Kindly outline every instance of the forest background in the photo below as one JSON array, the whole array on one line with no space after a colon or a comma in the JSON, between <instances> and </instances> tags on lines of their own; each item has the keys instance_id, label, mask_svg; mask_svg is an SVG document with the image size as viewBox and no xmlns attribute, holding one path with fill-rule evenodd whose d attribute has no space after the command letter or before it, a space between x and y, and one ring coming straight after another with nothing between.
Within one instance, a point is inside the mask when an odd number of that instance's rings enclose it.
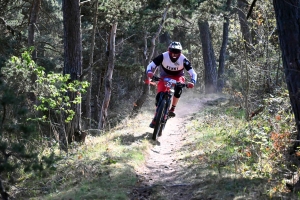
<instances>
[{"instance_id":1,"label":"forest background","mask_svg":"<svg viewBox=\"0 0 300 200\"><path fill-rule=\"evenodd\" d=\"M297 55L299 28L297 24L299 8L299 1L262 1L258 4L242 0L165 1L161 0L101 1L95 0L79 1L27 0L15 1L1 0L0 17L0 57L1 75L0 112L1 116L0 131L1 136L0 147L1 156L0 165L0 191L3 199L7 199L9 188L19 182L19 178L36 171L54 169L57 162L75 146L84 142L87 135L99 135L105 133L127 118L134 118L143 110L143 106L149 96L156 91L145 84L145 66L157 55L167 50L168 44L172 41L180 41L184 48L183 52L189 59L198 75L195 91L198 95L218 93L227 94L239 109L243 110L246 121L250 121L265 108L266 96L276 97L288 93L292 106L279 111L294 114L295 122L299 121L299 84ZM292 138L294 142L285 144L293 149L290 154L296 155L299 138L299 126L297 122L291 126L288 134L275 133L271 136ZM54 148L60 149L58 156ZM271 129L265 132L273 133ZM284 8L290 11L283 12Z\"/></svg>"}]
</instances>

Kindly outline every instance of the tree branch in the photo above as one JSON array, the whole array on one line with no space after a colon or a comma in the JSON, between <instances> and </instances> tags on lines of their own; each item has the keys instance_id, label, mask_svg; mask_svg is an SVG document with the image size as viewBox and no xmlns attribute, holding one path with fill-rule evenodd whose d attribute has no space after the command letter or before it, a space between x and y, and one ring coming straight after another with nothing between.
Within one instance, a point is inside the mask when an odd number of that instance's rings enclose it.
<instances>
[{"instance_id":1,"label":"tree branch","mask_svg":"<svg viewBox=\"0 0 300 200\"><path fill-rule=\"evenodd\" d=\"M88 3L92 0L85 0L87 1L80 2L80 6L81 6L86 3Z\"/></svg>"},{"instance_id":2,"label":"tree branch","mask_svg":"<svg viewBox=\"0 0 300 200\"><path fill-rule=\"evenodd\" d=\"M168 4L163 14L163 16L161 20L161 24L160 22L159 27L157 31L151 40L152 45L150 50L150 54L148 58L148 63L150 59L152 59L154 52L155 48L156 44L155 46L155 41L158 37L163 27L164 23L166 19L166 16L170 7L170 3L169 6Z\"/></svg>"},{"instance_id":3,"label":"tree branch","mask_svg":"<svg viewBox=\"0 0 300 200\"><path fill-rule=\"evenodd\" d=\"M253 8L254 7L257 0L253 0L253 1L250 7L249 11L247 15L247 20L249 18L252 12Z\"/></svg>"}]
</instances>

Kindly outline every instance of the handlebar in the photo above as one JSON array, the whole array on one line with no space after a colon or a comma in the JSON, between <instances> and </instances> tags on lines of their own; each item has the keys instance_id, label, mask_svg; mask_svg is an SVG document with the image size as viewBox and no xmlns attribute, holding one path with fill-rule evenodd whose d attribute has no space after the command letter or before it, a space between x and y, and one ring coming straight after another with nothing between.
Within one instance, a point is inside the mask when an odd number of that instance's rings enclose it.
<instances>
[{"instance_id":1,"label":"handlebar","mask_svg":"<svg viewBox=\"0 0 300 200\"><path fill-rule=\"evenodd\" d=\"M154 81L158 81L162 78L155 76L153 76L151 80L152 82Z\"/></svg>"},{"instance_id":2,"label":"handlebar","mask_svg":"<svg viewBox=\"0 0 300 200\"><path fill-rule=\"evenodd\" d=\"M174 87L176 84L176 87L182 87L180 88L188 87L188 84L180 82L177 81L171 78L164 78L164 81L168 83L166 84L169 84L171 88L172 84ZM158 81L162 79L161 77L153 76L151 80L151 82Z\"/></svg>"}]
</instances>

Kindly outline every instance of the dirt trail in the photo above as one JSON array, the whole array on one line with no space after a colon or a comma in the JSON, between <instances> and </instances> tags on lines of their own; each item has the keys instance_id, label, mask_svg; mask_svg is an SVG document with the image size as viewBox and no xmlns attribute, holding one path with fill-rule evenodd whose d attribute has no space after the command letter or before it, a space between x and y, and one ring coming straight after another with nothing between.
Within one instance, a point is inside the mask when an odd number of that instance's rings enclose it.
<instances>
[{"instance_id":1,"label":"dirt trail","mask_svg":"<svg viewBox=\"0 0 300 200\"><path fill-rule=\"evenodd\" d=\"M133 191L133 195L132 200L156 199L173 200L187 200L192 199L192 193L191 191L194 186L182 177L186 170L183 166L182 162L178 157L186 136L187 137L185 125L190 119L193 113L197 112L203 105L206 100L185 95L187 96L181 99L175 111L176 117L169 120L161 137L159 137L157 142L151 148L146 162L144 166L137 170L138 178L139 176L140 183ZM147 130L152 133L153 129Z\"/></svg>"}]
</instances>

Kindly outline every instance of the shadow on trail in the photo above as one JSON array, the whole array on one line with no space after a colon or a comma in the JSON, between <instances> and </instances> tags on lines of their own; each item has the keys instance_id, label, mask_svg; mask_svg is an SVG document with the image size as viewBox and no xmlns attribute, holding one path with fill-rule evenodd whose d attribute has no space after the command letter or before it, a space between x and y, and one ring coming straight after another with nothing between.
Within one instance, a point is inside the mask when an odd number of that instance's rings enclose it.
<instances>
[{"instance_id":1,"label":"shadow on trail","mask_svg":"<svg viewBox=\"0 0 300 200\"><path fill-rule=\"evenodd\" d=\"M180 182L186 185L185 189L192 193L193 193L192 198L185 198L188 199L199 199L203 200L210 199L212 200L217 199L231 200L236 199L259 199L261 200L270 199L270 194L267 192L272 190L277 187L271 183L272 179L280 179L280 176L273 174L271 177L264 174L259 175L259 171L255 177L251 172L251 168L242 170L242 168L237 167L242 163L247 161L245 160L239 160L231 154L225 146L221 147L216 150L204 153L203 151L190 152L191 150L195 150L196 145L192 143L187 143L180 148L179 152L184 152L188 151L192 154L180 157L181 168L183 168L182 172L170 176L169 182ZM285 194L273 194L272 199L295 199L287 193Z\"/></svg>"},{"instance_id":2,"label":"shadow on trail","mask_svg":"<svg viewBox=\"0 0 300 200\"><path fill-rule=\"evenodd\" d=\"M186 177L170 175L171 178L166 181L162 182L157 182L150 185L145 184L144 186L136 187L131 195L131 200L153 199L176 200L215 200L220 199L225 200L240 199L238 198L247 199L268 199L264 195L258 192L253 194L254 193L249 194L250 188L253 193L253 188L257 187L259 183L260 184L267 183L267 180L263 180L258 178L254 179L248 178L237 178L221 177L217 175L206 174L205 178L201 176L198 177L191 173L182 176L189 176L194 178L181 182L181 181L186 179Z\"/></svg>"},{"instance_id":3,"label":"shadow on trail","mask_svg":"<svg viewBox=\"0 0 300 200\"><path fill-rule=\"evenodd\" d=\"M151 137L152 137L152 133L148 132L146 132L143 134L138 136L134 136L134 134L130 133L124 134L120 136L118 136L112 139L114 140L118 139L122 145L131 145L133 143L144 140L148 140L152 145L155 145L160 146L160 142L158 141L153 141Z\"/></svg>"}]
</instances>

